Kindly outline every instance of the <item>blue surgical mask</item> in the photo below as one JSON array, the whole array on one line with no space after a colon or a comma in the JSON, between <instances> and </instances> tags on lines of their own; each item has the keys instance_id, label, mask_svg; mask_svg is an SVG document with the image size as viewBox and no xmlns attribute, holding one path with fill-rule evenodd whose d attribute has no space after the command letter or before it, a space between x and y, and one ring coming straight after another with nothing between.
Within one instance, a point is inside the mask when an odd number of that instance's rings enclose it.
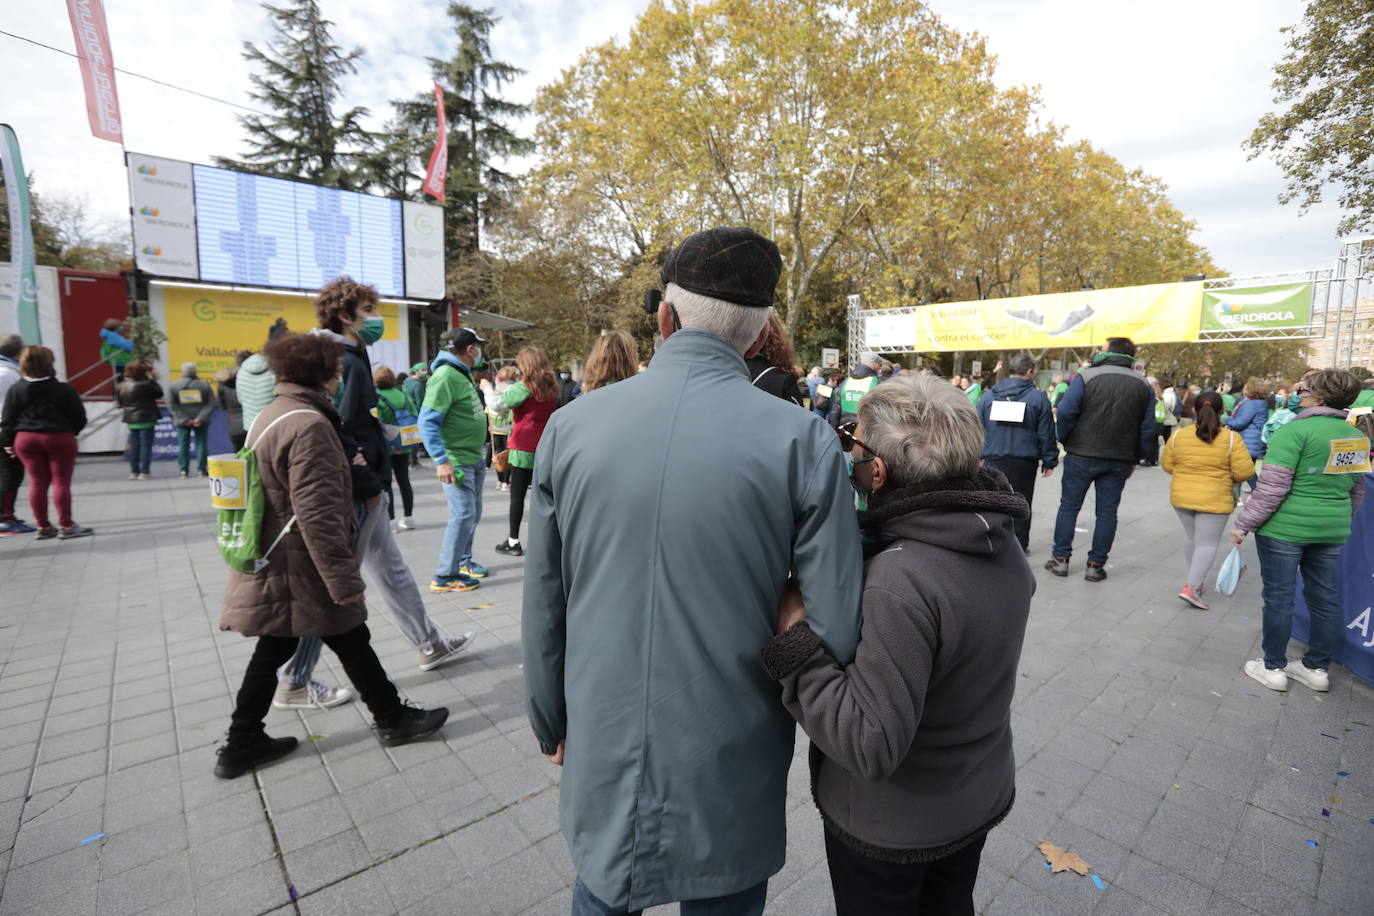
<instances>
[{"instance_id":1,"label":"blue surgical mask","mask_svg":"<svg viewBox=\"0 0 1374 916\"><path fill-rule=\"evenodd\" d=\"M358 329L357 334L365 346L369 346L382 338L385 330L385 321L383 317L377 316L368 316L364 322L362 328Z\"/></svg>"},{"instance_id":2,"label":"blue surgical mask","mask_svg":"<svg viewBox=\"0 0 1374 916\"><path fill-rule=\"evenodd\" d=\"M1301 395L1294 393L1289 396L1286 405L1289 410L1296 410L1300 409L1302 397Z\"/></svg>"}]
</instances>

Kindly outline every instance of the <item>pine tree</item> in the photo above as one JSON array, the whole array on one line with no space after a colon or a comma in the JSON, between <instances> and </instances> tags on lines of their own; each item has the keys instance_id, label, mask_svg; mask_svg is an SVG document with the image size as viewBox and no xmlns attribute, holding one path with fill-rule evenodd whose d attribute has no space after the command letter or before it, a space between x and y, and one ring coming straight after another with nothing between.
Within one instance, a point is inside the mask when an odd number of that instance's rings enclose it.
<instances>
[{"instance_id":1,"label":"pine tree","mask_svg":"<svg viewBox=\"0 0 1374 916\"><path fill-rule=\"evenodd\" d=\"M447 11L455 26L456 47L450 59L429 59L434 80L444 89L449 151L445 208L446 248L452 255L479 250L482 228L488 226L516 179L495 163L508 157L526 155L533 150L533 142L516 134L506 123L527 113L528 106L507 101L500 96L500 90L523 71L511 65L493 60L488 36L499 20L490 9L480 10L452 1ZM385 140L366 160L370 179L381 192L412 197L423 176L436 128L435 100L431 91L411 99L395 101L396 115L384 132Z\"/></svg>"},{"instance_id":2,"label":"pine tree","mask_svg":"<svg viewBox=\"0 0 1374 916\"><path fill-rule=\"evenodd\" d=\"M361 124L368 110L358 106L336 114L343 78L357 72L357 61L364 55L361 47L346 51L331 39L332 22L323 17L318 0L289 0L285 6L262 5L272 20L275 36L261 49L245 41L243 55L258 71L250 77L255 88L250 97L275 114L240 116L240 121L248 133L249 152L239 161L215 156L217 166L285 178L302 179L333 187L352 188L359 186L358 157L371 144L371 137Z\"/></svg>"}]
</instances>

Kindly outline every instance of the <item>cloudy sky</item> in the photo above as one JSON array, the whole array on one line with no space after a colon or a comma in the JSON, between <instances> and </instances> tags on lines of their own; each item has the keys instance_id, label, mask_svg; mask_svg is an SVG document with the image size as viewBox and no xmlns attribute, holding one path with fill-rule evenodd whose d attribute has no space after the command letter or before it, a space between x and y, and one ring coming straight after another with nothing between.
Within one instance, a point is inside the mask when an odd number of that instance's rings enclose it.
<instances>
[{"instance_id":1,"label":"cloudy sky","mask_svg":"<svg viewBox=\"0 0 1374 916\"><path fill-rule=\"evenodd\" d=\"M1282 178L1269 161L1248 161L1240 146L1261 114L1271 108L1271 72L1284 47L1280 28L1301 19L1300 0L1155 0L1150 4L1097 0L935 0L930 4L955 28L982 33L999 59L999 83L1039 85L1048 117L1132 166L1164 179L1175 204L1198 224L1196 239L1210 250L1217 264L1237 276L1328 265L1336 254L1338 209L1327 201L1300 217L1295 207L1277 204ZM109 222L127 219L127 186L119 147L90 136L76 60L0 34L0 118L16 128L37 190L87 197L94 215ZM265 18L254 0L104 0L116 66L238 104L248 104L249 72L240 55L241 42L265 36ZM366 47L365 69L346 86L350 101L384 114L389 100L428 89L426 55L444 55L448 34L443 0L320 0L342 43ZM525 102L591 45L628 33L647 0L508 0L497 6L503 18L491 37L496 55L529 71L511 88L510 97ZM121 74L118 85L128 150L200 162L243 151L236 109ZM51 0L7 0L0 29L69 51L75 47L64 4Z\"/></svg>"}]
</instances>

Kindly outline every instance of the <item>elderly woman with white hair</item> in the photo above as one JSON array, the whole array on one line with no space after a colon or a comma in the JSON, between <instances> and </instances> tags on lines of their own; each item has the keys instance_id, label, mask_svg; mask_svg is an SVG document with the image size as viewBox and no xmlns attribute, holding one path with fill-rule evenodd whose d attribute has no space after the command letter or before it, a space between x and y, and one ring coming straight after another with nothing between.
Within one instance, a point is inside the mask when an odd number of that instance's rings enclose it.
<instances>
[{"instance_id":1,"label":"elderly woman with white hair","mask_svg":"<svg viewBox=\"0 0 1374 916\"><path fill-rule=\"evenodd\" d=\"M857 425L840 428L841 443L851 454L853 485L868 501L860 516L866 555L862 637L853 663L841 666L808 626L797 591L783 597L776 636L762 649L765 668L783 687L783 702L813 741L810 759L814 797L822 815L837 914L973 913L972 895L986 834L1009 813L1015 793L1010 709L1034 582L1012 524L1030 509L999 472L979 467L984 429L964 393L934 377L899 377L874 388L859 404Z\"/></svg>"}]
</instances>

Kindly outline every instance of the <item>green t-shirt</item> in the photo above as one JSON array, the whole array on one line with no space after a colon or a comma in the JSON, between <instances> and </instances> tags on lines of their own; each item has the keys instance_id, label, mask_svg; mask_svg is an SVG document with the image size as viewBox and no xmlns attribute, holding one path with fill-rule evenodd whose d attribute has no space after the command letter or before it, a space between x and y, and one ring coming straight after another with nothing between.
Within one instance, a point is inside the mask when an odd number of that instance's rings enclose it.
<instances>
[{"instance_id":1,"label":"green t-shirt","mask_svg":"<svg viewBox=\"0 0 1374 916\"><path fill-rule=\"evenodd\" d=\"M841 407L842 414L857 415L859 404L863 397L878 384L878 379L875 375L859 379L850 377L843 382L840 393Z\"/></svg>"},{"instance_id":2,"label":"green t-shirt","mask_svg":"<svg viewBox=\"0 0 1374 916\"><path fill-rule=\"evenodd\" d=\"M1293 469L1293 477L1290 492L1275 512L1259 530L1258 534L1294 543L1342 544L1350 537L1352 509L1350 494L1357 480L1369 471L1369 440L1354 427L1337 417L1317 416L1292 421L1277 429L1270 438L1265 464Z\"/></svg>"},{"instance_id":3,"label":"green t-shirt","mask_svg":"<svg viewBox=\"0 0 1374 916\"><path fill-rule=\"evenodd\" d=\"M1222 396L1224 408L1224 412L1229 416L1234 412L1237 400L1234 396L1228 393L1224 393Z\"/></svg>"},{"instance_id":4,"label":"green t-shirt","mask_svg":"<svg viewBox=\"0 0 1374 916\"><path fill-rule=\"evenodd\" d=\"M1351 406L1354 407L1374 407L1374 389L1363 389L1359 394Z\"/></svg>"},{"instance_id":5,"label":"green t-shirt","mask_svg":"<svg viewBox=\"0 0 1374 916\"><path fill-rule=\"evenodd\" d=\"M1055 384L1052 394L1050 398L1052 406L1057 406L1058 402L1070 387L1068 382L1060 382Z\"/></svg>"},{"instance_id":6,"label":"green t-shirt","mask_svg":"<svg viewBox=\"0 0 1374 916\"><path fill-rule=\"evenodd\" d=\"M456 469L477 464L481 457L483 444L487 434L486 415L477 391L466 373L447 363L441 363L426 384L424 404L422 410L432 410L443 415L439 432L440 443L448 459ZM438 461L427 441L427 450Z\"/></svg>"}]
</instances>

